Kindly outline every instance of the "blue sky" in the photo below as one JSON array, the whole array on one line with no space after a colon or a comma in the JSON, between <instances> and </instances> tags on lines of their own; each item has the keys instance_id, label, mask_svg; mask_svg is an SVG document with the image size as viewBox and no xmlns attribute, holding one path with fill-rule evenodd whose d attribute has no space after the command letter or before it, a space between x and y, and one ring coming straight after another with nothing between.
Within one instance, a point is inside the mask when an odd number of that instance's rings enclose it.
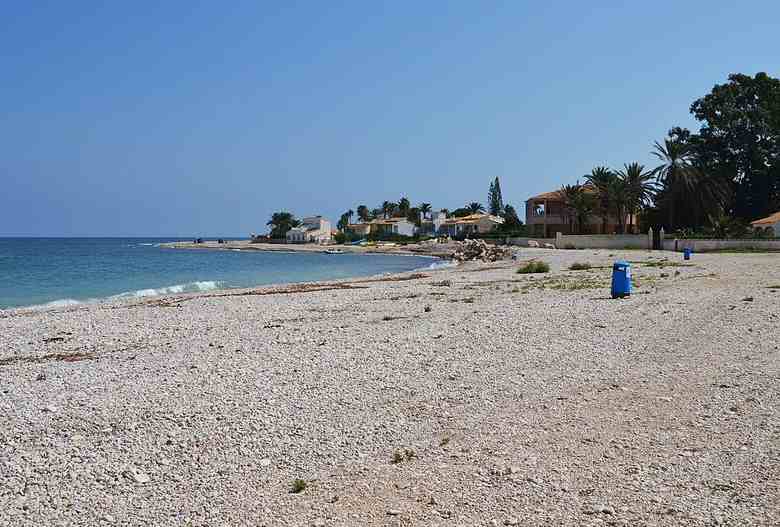
<instances>
[{"instance_id":1,"label":"blue sky","mask_svg":"<svg viewBox=\"0 0 780 527\"><path fill-rule=\"evenodd\" d=\"M262 231L271 211L287 208L299 215L323 213L335 220L344 209L407 197L451 209L473 200L485 202L490 179L500 177L505 199L520 209L528 196L573 182L599 163L617 167L634 160L651 165L650 147L673 125L697 126L688 113L690 103L735 72L780 74L777 34L780 6L777 1L731 2L596 2L312 2L7 2L0 17L0 179L0 235L65 236L230 236Z\"/></svg>"}]
</instances>

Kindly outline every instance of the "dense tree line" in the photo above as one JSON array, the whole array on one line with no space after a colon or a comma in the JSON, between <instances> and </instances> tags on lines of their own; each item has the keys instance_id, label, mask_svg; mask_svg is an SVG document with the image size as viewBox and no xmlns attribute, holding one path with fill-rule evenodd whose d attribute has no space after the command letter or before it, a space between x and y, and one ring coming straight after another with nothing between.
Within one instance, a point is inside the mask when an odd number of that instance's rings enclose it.
<instances>
[{"instance_id":1,"label":"dense tree line","mask_svg":"<svg viewBox=\"0 0 780 527\"><path fill-rule=\"evenodd\" d=\"M564 203L564 214L582 231L584 221L591 213L600 216L605 228L609 217L617 218L621 232L634 230L632 224L624 225L625 219L632 222L639 218L643 229L649 226L664 226L668 232L682 229L705 230L726 235L736 235L746 232L750 221L770 215L780 209L780 80L759 72L753 77L741 74L731 74L727 83L715 86L711 92L693 102L690 111L701 124L698 134L681 127L672 128L662 142L655 142L652 153L660 164L649 170L637 163L626 164L621 171L598 166L585 177L586 184L565 185L561 190Z\"/></svg>"}]
</instances>

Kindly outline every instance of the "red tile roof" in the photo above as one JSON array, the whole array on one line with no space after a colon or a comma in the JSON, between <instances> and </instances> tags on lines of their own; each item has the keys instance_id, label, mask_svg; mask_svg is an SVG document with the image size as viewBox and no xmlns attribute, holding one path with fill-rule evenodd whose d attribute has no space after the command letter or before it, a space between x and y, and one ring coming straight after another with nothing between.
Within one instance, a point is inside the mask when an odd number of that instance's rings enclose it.
<instances>
[{"instance_id":1,"label":"red tile roof","mask_svg":"<svg viewBox=\"0 0 780 527\"><path fill-rule=\"evenodd\" d=\"M769 216L752 222L750 223L753 225L772 225L776 223L780 222L780 211L779 211Z\"/></svg>"}]
</instances>

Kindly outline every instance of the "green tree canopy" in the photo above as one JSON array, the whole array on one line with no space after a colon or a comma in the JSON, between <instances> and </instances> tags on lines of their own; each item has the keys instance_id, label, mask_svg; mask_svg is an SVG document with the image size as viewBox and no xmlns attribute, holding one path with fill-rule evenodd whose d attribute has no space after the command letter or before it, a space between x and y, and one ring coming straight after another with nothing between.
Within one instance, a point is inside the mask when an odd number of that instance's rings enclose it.
<instances>
[{"instance_id":1,"label":"green tree canopy","mask_svg":"<svg viewBox=\"0 0 780 527\"><path fill-rule=\"evenodd\" d=\"M490 183L488 199L488 210L491 215L498 216L502 215L505 211L502 195L499 179L497 176L494 181Z\"/></svg>"},{"instance_id":2,"label":"green tree canopy","mask_svg":"<svg viewBox=\"0 0 780 527\"><path fill-rule=\"evenodd\" d=\"M655 176L653 171L645 171L645 166L635 162L633 163L624 165L623 169L617 172L618 177L622 182L624 188L625 204L625 211L629 218L629 227L631 227L638 212L643 208L650 205L655 194Z\"/></svg>"},{"instance_id":3,"label":"green tree canopy","mask_svg":"<svg viewBox=\"0 0 780 527\"><path fill-rule=\"evenodd\" d=\"M371 217L371 213L366 205L359 205L357 208L357 215L359 220L364 223L370 221Z\"/></svg>"},{"instance_id":4,"label":"green tree canopy","mask_svg":"<svg viewBox=\"0 0 780 527\"><path fill-rule=\"evenodd\" d=\"M774 213L780 206L780 81L762 72L752 77L744 74L731 74L725 84L715 85L711 92L693 103L690 111L702 124L698 137L694 139L703 164L707 166L711 174L728 174L734 185L732 208L738 217L753 219Z\"/></svg>"},{"instance_id":5,"label":"green tree canopy","mask_svg":"<svg viewBox=\"0 0 780 527\"><path fill-rule=\"evenodd\" d=\"M399 201L397 207L397 211L400 217L407 217L409 213L409 209L411 208L411 203L409 199L403 196Z\"/></svg>"},{"instance_id":6,"label":"green tree canopy","mask_svg":"<svg viewBox=\"0 0 780 527\"><path fill-rule=\"evenodd\" d=\"M586 180L597 192L597 198L595 212L602 220L602 226L601 230L602 234L606 234L609 217L613 212L615 208L615 203L613 203L615 184L617 176L613 171L606 167L602 166L598 166L593 168L590 174L585 175Z\"/></svg>"},{"instance_id":7,"label":"green tree canopy","mask_svg":"<svg viewBox=\"0 0 780 527\"><path fill-rule=\"evenodd\" d=\"M276 239L281 239L285 238L287 233L291 228L299 226L300 222L296 219L292 213L285 211L280 211L272 214L271 218L266 224L271 227L270 237Z\"/></svg>"},{"instance_id":8,"label":"green tree canopy","mask_svg":"<svg viewBox=\"0 0 780 527\"><path fill-rule=\"evenodd\" d=\"M485 208L484 207L481 203L476 202L472 202L464 207L470 211L470 214L477 214L485 212Z\"/></svg>"},{"instance_id":9,"label":"green tree canopy","mask_svg":"<svg viewBox=\"0 0 780 527\"><path fill-rule=\"evenodd\" d=\"M504 223L502 226L502 230L509 233L516 233L520 231L524 224L519 218L515 209L511 204L505 205L501 215L504 219Z\"/></svg>"}]
</instances>

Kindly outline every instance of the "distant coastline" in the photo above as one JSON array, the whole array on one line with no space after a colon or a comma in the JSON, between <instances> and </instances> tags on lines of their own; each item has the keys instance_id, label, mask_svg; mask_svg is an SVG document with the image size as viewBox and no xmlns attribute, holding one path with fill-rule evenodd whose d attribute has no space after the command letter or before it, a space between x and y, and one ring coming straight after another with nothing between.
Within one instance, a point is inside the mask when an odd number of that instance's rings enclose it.
<instances>
[{"instance_id":1,"label":"distant coastline","mask_svg":"<svg viewBox=\"0 0 780 527\"><path fill-rule=\"evenodd\" d=\"M226 240L223 244L215 241L205 241L201 243L187 242L179 242L161 243L160 247L170 249L197 249L243 251L292 252L325 253L331 250L336 249L348 254L387 254L424 256L442 258L450 258L454 247L450 244L425 244L389 245L358 246L352 245L341 245L335 246L312 244L295 244L253 243L248 240Z\"/></svg>"}]
</instances>

